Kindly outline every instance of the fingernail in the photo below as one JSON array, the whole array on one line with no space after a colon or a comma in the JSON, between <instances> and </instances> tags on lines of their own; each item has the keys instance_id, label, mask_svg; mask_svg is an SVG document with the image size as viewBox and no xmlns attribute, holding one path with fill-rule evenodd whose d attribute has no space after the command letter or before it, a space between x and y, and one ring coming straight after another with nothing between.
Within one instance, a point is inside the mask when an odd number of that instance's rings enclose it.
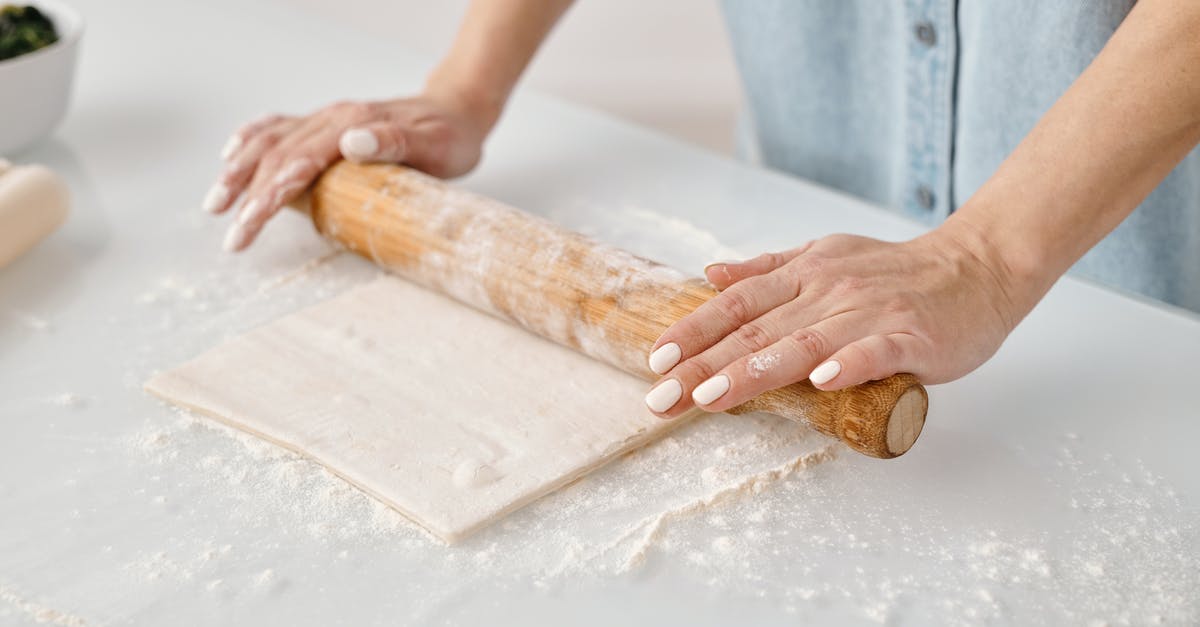
<instances>
[{"instance_id":1,"label":"fingernail","mask_svg":"<svg viewBox=\"0 0 1200 627\"><path fill-rule=\"evenodd\" d=\"M364 129L350 129L342 134L339 143L339 149L346 157L367 158L375 156L379 150L379 141L371 131Z\"/></svg>"},{"instance_id":2,"label":"fingernail","mask_svg":"<svg viewBox=\"0 0 1200 627\"><path fill-rule=\"evenodd\" d=\"M203 209L210 213L214 213L222 209L228 200L229 194L229 190L227 186L222 183L216 183L210 188L205 197L203 204Z\"/></svg>"},{"instance_id":3,"label":"fingernail","mask_svg":"<svg viewBox=\"0 0 1200 627\"><path fill-rule=\"evenodd\" d=\"M813 385L818 385L826 383L836 377L841 372L841 365L838 361L832 360L820 365L812 371L808 378Z\"/></svg>"},{"instance_id":4,"label":"fingernail","mask_svg":"<svg viewBox=\"0 0 1200 627\"><path fill-rule=\"evenodd\" d=\"M741 263L740 261L734 260L722 260L718 261L711 262L704 267L705 274L707 270L715 266L723 266Z\"/></svg>"},{"instance_id":5,"label":"fingernail","mask_svg":"<svg viewBox=\"0 0 1200 627\"><path fill-rule=\"evenodd\" d=\"M732 283L733 279L728 269L728 265L741 263L740 261L728 260L723 261L718 261L710 263L704 267L703 273L706 279L708 278L708 273L711 268L720 267L722 273L726 282Z\"/></svg>"},{"instance_id":6,"label":"fingernail","mask_svg":"<svg viewBox=\"0 0 1200 627\"><path fill-rule=\"evenodd\" d=\"M668 379L653 388L645 397L645 404L653 411L659 413L667 411L677 403L682 395L682 387L679 381L675 379Z\"/></svg>"},{"instance_id":7,"label":"fingernail","mask_svg":"<svg viewBox=\"0 0 1200 627\"><path fill-rule=\"evenodd\" d=\"M223 243L223 247L225 251L231 253L238 252L244 245L244 241L247 233L240 223L235 223L228 231Z\"/></svg>"},{"instance_id":8,"label":"fingernail","mask_svg":"<svg viewBox=\"0 0 1200 627\"><path fill-rule=\"evenodd\" d=\"M221 152L221 158L228 161L241 146L243 142L240 133L236 133L229 138L225 144Z\"/></svg>"},{"instance_id":9,"label":"fingernail","mask_svg":"<svg viewBox=\"0 0 1200 627\"><path fill-rule=\"evenodd\" d=\"M715 401L725 394L730 389L730 378L723 374L719 374L708 379L695 388L692 393L692 398L697 405L706 405Z\"/></svg>"},{"instance_id":10,"label":"fingernail","mask_svg":"<svg viewBox=\"0 0 1200 627\"><path fill-rule=\"evenodd\" d=\"M249 201L242 207L237 216L236 219L237 224L244 226L250 222L256 216L260 204L257 198Z\"/></svg>"},{"instance_id":11,"label":"fingernail","mask_svg":"<svg viewBox=\"0 0 1200 627\"><path fill-rule=\"evenodd\" d=\"M657 374L664 374L677 364L681 357L681 348L676 343L672 342L664 345L653 351L649 357L648 364L651 370Z\"/></svg>"}]
</instances>

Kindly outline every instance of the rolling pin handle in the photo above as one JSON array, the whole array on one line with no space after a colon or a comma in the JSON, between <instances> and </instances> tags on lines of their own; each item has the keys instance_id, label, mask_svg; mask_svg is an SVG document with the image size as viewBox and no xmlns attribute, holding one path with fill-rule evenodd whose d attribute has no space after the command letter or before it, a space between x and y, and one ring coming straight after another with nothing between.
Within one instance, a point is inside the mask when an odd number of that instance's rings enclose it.
<instances>
[{"instance_id":1,"label":"rolling pin handle","mask_svg":"<svg viewBox=\"0 0 1200 627\"><path fill-rule=\"evenodd\" d=\"M833 392L818 390L805 380L763 394L732 409L728 413L766 412L811 425L819 431L842 441L858 452L881 459L896 458L910 449L921 433L928 407L928 395L923 387L912 374L902 374Z\"/></svg>"}]
</instances>

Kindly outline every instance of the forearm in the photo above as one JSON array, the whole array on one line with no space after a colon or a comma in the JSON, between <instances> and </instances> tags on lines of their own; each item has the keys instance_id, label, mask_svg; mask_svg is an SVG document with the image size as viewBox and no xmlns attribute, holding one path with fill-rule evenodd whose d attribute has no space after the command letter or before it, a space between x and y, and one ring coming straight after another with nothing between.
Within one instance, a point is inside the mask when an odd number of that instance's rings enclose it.
<instances>
[{"instance_id":1,"label":"forearm","mask_svg":"<svg viewBox=\"0 0 1200 627\"><path fill-rule=\"evenodd\" d=\"M487 129L494 125L520 76L553 26L571 4L571 0L474 0L470 5L450 50L428 78L426 88L430 93L450 95L465 104Z\"/></svg>"},{"instance_id":2,"label":"forearm","mask_svg":"<svg viewBox=\"0 0 1200 627\"><path fill-rule=\"evenodd\" d=\"M1188 0L1144 0L1138 3L1096 59L1049 111L996 172L938 231L951 235L981 252L1014 284L1014 299L1026 312L1070 266L1128 216L1200 139L1200 5Z\"/></svg>"}]
</instances>

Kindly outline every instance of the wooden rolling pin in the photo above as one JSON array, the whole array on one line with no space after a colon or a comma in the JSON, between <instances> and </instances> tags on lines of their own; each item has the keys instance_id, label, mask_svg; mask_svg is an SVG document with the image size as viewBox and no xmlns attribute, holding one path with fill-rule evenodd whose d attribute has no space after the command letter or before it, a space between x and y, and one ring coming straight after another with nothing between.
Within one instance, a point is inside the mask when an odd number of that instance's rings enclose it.
<instances>
[{"instance_id":1,"label":"wooden rolling pin","mask_svg":"<svg viewBox=\"0 0 1200 627\"><path fill-rule=\"evenodd\" d=\"M707 282L593 240L493 200L455 188L414 170L393 165L360 165L342 161L326 171L310 191L306 206L318 231L387 270L452 297L647 380L658 379L647 367L647 356L654 342L669 326L717 294ZM913 445L923 426L928 404L926 391L912 375L899 375L836 392L819 391L806 380L763 394L735 408L729 413L760 411L811 424L817 430L840 439L866 455L882 458L898 457Z\"/></svg>"}]
</instances>

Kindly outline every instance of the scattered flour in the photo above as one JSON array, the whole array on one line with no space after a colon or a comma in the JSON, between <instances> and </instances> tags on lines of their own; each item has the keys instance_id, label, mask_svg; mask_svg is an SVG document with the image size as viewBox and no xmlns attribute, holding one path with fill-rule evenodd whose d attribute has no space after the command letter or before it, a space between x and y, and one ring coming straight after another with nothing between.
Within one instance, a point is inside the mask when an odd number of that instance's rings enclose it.
<instances>
[{"instance_id":1,"label":"scattered flour","mask_svg":"<svg viewBox=\"0 0 1200 627\"><path fill-rule=\"evenodd\" d=\"M84 619L76 615L47 606L30 600L12 587L0 582L0 604L0 619L13 613L40 624L62 625L68 627L81 627L88 624Z\"/></svg>"},{"instance_id":2,"label":"scattered flour","mask_svg":"<svg viewBox=\"0 0 1200 627\"><path fill-rule=\"evenodd\" d=\"M836 445L831 443L814 452L803 455L780 466L746 477L717 491L641 521L614 541L614 546L636 534L640 529L643 533L622 565L620 572L625 572L644 563L648 552L662 537L668 522L697 514L735 498L760 493L771 483L785 479L797 471L833 458Z\"/></svg>"},{"instance_id":3,"label":"scattered flour","mask_svg":"<svg viewBox=\"0 0 1200 627\"><path fill-rule=\"evenodd\" d=\"M648 256L668 264L698 274L703 265L716 260L745 258L746 254L724 244L717 235L688 220L629 203L617 205L600 205L588 199L578 199L564 204L564 209L550 214L553 219L577 231L603 240L617 243L634 253Z\"/></svg>"},{"instance_id":4,"label":"scattered flour","mask_svg":"<svg viewBox=\"0 0 1200 627\"><path fill-rule=\"evenodd\" d=\"M52 325L48 320L22 311L14 310L8 310L8 316L21 324L30 330L42 332L52 330Z\"/></svg>"},{"instance_id":5,"label":"scattered flour","mask_svg":"<svg viewBox=\"0 0 1200 627\"><path fill-rule=\"evenodd\" d=\"M1200 557L1193 551L1200 529L1183 511L1171 488L1140 466L1087 457L1081 439L1066 439L1058 465L1046 480L1065 486L1073 501L1065 508L1080 515L1056 533L967 525L952 532L933 510L927 520L909 524L886 503L865 510L848 506L864 471L880 463L842 452L842 445L787 422L762 415L698 421L532 505L460 545L445 547L394 511L316 465L258 439L183 412L167 427L150 425L129 444L146 463L191 467L193 481L213 486L203 492L220 501L199 504L227 513L254 538L256 528L280 538L285 548L306 541L327 549L329 563L379 558L410 572L427 604L414 609L416 617L473 586L527 586L552 592L573 581L619 576L654 562L657 568L684 568L687 576L727 595L767 599L799 617L817 618L830 607L849 606L865 620L890 624L913 614L935 624L1026 623L1051 615L1074 625L1100 619L1112 624L1190 624L1200 617ZM262 589L263 571L205 570L246 561L272 564L272 577L279 578L287 549L212 544L191 553L172 549L148 552L129 570L147 581L195 581L200 588ZM854 569L850 579L829 570L833 563ZM895 571L895 555L903 555L909 566Z\"/></svg>"},{"instance_id":6,"label":"scattered flour","mask_svg":"<svg viewBox=\"0 0 1200 627\"><path fill-rule=\"evenodd\" d=\"M148 305L167 302L174 300L195 301L200 294L198 288L193 284L177 276L166 276L159 280L154 287L140 294L136 300L141 304Z\"/></svg>"},{"instance_id":7,"label":"scattered flour","mask_svg":"<svg viewBox=\"0 0 1200 627\"><path fill-rule=\"evenodd\" d=\"M46 399L48 403L62 407L69 408L79 408L84 407L87 403L87 398L71 393L61 393Z\"/></svg>"},{"instance_id":8,"label":"scattered flour","mask_svg":"<svg viewBox=\"0 0 1200 627\"><path fill-rule=\"evenodd\" d=\"M477 588L556 591L580 581L616 577L640 567L671 570L726 597L763 600L796 616L796 622L818 622L830 608L847 608L864 620L886 624L1200 624L1200 525L1167 484L1138 464L1088 450L1080 435L1066 434L1057 463L1043 477L1069 495L1063 527L1050 530L1000 528L975 520L947 522L938 510L913 523L894 502L864 505L853 496L881 463L841 452L841 445L782 420L759 415L698 421L529 506L460 545L445 547L397 513L314 464L251 436L181 413L173 423L156 420L122 443L150 476L171 470L186 498L165 492L168 502L189 502L191 510L156 509L157 515L184 517L197 512L219 512L240 529L237 537L162 540L129 563L125 571L147 585L191 585L214 594L270 594L271 582L302 578L304 566L326 569L365 564L409 585L404 598L414 600L402 622L433 623L454 599ZM139 386L147 371L183 360L235 332L340 291L375 272L346 273L345 254L271 278L215 273L187 287L159 285L153 304L163 311L159 340L141 354L130 384ZM648 255L647 228L682 238L675 257L743 258L666 217L626 207L633 250ZM169 342L187 324L191 344ZM621 242L621 232L607 231L603 239ZM0 585L0 601L15 603ZM269 544L244 539L273 538Z\"/></svg>"},{"instance_id":9,"label":"scattered flour","mask_svg":"<svg viewBox=\"0 0 1200 627\"><path fill-rule=\"evenodd\" d=\"M729 554L734 550L736 546L733 539L728 536L720 536L712 541L712 547L718 554Z\"/></svg>"},{"instance_id":10,"label":"scattered flour","mask_svg":"<svg viewBox=\"0 0 1200 627\"><path fill-rule=\"evenodd\" d=\"M346 251L336 248L324 254L313 258L295 269L284 273L278 276L263 281L258 288L258 293L266 293L292 282L310 275L318 268L327 264Z\"/></svg>"},{"instance_id":11,"label":"scattered flour","mask_svg":"<svg viewBox=\"0 0 1200 627\"><path fill-rule=\"evenodd\" d=\"M268 568L257 574L254 578L255 585L266 586L271 584L276 578L274 570Z\"/></svg>"}]
</instances>

